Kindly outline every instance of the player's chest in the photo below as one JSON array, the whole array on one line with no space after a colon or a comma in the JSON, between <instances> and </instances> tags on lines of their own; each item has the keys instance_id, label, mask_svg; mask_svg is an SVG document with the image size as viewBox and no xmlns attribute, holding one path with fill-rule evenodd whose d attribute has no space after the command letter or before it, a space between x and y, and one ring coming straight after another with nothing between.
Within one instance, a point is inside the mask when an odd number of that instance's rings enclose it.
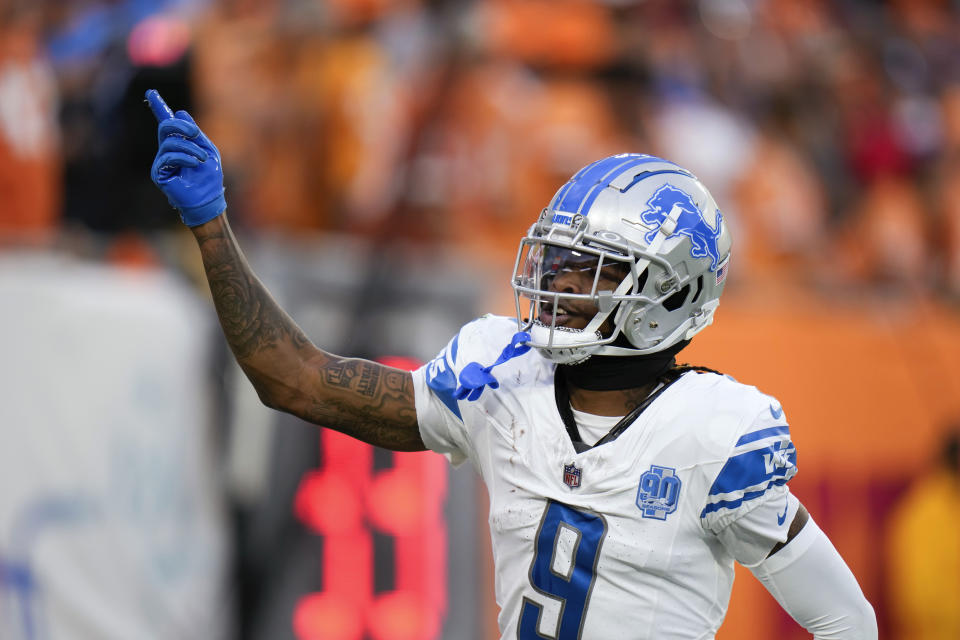
<instances>
[{"instance_id":1,"label":"player's chest","mask_svg":"<svg viewBox=\"0 0 960 640\"><path fill-rule=\"evenodd\" d=\"M669 448L628 446L629 460L622 459L617 440L588 455L576 453L563 447L534 449L523 455L511 447L505 459L487 469L487 483L491 501L490 522L492 535L512 544L533 547L539 535L560 544L566 535L583 541L592 540L603 549L605 562L621 563L626 567L654 570L660 565L659 550L674 548L676 541L703 535L697 514L704 491L699 487L695 470L682 465L680 459L671 457Z\"/></svg>"},{"instance_id":2,"label":"player's chest","mask_svg":"<svg viewBox=\"0 0 960 640\"><path fill-rule=\"evenodd\" d=\"M638 570L653 573L666 572L670 561L666 551L677 547L697 544L703 533L680 474L652 471L621 479L619 488L606 492L582 492L561 483L528 481L523 484L509 482L505 477L491 487L490 527L492 536L500 546L513 549L518 558L538 557L549 552L551 558L575 562L578 553L592 553L591 558L602 563L607 570L626 575Z\"/></svg>"},{"instance_id":3,"label":"player's chest","mask_svg":"<svg viewBox=\"0 0 960 640\"><path fill-rule=\"evenodd\" d=\"M507 486L519 493L532 490L536 496L562 500L566 495L576 502L577 497L598 494L616 497L616 502L626 505L638 503L652 517L665 515L677 509L683 482L679 469L696 465L688 445L690 428L675 420L665 420L655 406L640 416L613 441L584 451L576 449L559 413L552 391L545 390L524 397L523 402L505 403L483 415L484 423L474 431L483 435L479 443L481 471L490 484Z\"/></svg>"}]
</instances>

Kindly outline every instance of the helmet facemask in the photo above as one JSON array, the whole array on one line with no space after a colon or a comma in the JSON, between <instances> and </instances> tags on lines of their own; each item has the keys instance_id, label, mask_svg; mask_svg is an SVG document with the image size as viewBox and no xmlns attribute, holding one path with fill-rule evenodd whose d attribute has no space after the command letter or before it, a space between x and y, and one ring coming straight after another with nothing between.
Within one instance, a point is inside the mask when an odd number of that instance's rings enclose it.
<instances>
[{"instance_id":1,"label":"helmet facemask","mask_svg":"<svg viewBox=\"0 0 960 640\"><path fill-rule=\"evenodd\" d=\"M555 362L569 364L580 362L597 353L608 355L636 355L657 349L640 351L632 347L612 346L625 342L617 339L624 334L626 322L641 322L644 309L654 307L681 290L683 284L668 262L656 255L631 246L615 234L591 235L586 219L581 219L579 231L567 237L553 232L537 233L538 223L522 241L515 264L512 284L520 329L531 334L531 345ZM587 304L597 310L582 329L557 324L567 309L581 310ZM576 271L584 275L579 281L589 284L573 291L552 285L559 276ZM659 281L668 285L663 292L653 297L645 290L651 269L665 274Z\"/></svg>"}]
</instances>

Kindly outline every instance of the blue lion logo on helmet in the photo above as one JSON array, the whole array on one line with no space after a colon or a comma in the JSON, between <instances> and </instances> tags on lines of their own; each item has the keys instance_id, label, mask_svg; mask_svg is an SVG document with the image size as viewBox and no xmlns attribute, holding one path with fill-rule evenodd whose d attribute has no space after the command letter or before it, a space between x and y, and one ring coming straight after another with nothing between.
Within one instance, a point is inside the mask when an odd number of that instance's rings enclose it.
<instances>
[{"instance_id":1,"label":"blue lion logo on helmet","mask_svg":"<svg viewBox=\"0 0 960 640\"><path fill-rule=\"evenodd\" d=\"M715 272L720 260L718 241L721 231L722 215L718 209L714 228L711 228L689 194L671 185L665 184L659 188L647 202L648 208L639 215L644 224L653 226L652 230L645 234L645 239L649 244L656 236L660 227L672 211L675 206L681 208L674 233L687 236L692 242L691 256L695 258L709 257L712 262L710 270Z\"/></svg>"}]
</instances>

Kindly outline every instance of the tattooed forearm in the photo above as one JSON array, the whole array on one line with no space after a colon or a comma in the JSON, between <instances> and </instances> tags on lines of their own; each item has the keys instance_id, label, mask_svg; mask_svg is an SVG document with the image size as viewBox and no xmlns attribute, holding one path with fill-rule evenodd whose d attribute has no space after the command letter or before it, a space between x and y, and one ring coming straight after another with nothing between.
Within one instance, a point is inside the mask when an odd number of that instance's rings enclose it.
<instances>
[{"instance_id":1,"label":"tattooed forearm","mask_svg":"<svg viewBox=\"0 0 960 640\"><path fill-rule=\"evenodd\" d=\"M320 364L321 374L329 386L351 392L345 402L334 394L313 400L302 416L309 421L336 429L361 440L394 450L420 450L424 449L417 426L411 376L406 372L387 368L365 360L341 359Z\"/></svg>"},{"instance_id":2,"label":"tattooed forearm","mask_svg":"<svg viewBox=\"0 0 960 640\"><path fill-rule=\"evenodd\" d=\"M221 224L212 228L204 227L197 235L211 292L224 334L234 353L241 363L266 349L274 349L284 343L295 349L299 349L308 344L308 339L288 315L280 308L250 269L227 225Z\"/></svg>"},{"instance_id":3,"label":"tattooed forearm","mask_svg":"<svg viewBox=\"0 0 960 640\"><path fill-rule=\"evenodd\" d=\"M327 367L323 370L324 378L330 386L335 387L351 388L361 395L368 397L372 397L376 394L380 376L380 369L362 361L347 360L338 362Z\"/></svg>"},{"instance_id":4,"label":"tattooed forearm","mask_svg":"<svg viewBox=\"0 0 960 640\"><path fill-rule=\"evenodd\" d=\"M248 265L224 216L193 229L201 250L205 270L216 309L224 334L241 367L266 405L298 416L313 423L335 429L367 442L395 450L423 450L424 446L419 434L411 377L409 373L364 360L345 359L322 351L313 346L296 324L276 303Z\"/></svg>"}]
</instances>

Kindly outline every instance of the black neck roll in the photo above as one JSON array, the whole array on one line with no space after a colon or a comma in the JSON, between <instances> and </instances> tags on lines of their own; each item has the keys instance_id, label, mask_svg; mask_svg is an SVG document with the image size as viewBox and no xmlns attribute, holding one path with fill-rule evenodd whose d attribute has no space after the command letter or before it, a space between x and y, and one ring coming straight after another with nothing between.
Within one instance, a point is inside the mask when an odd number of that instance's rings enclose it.
<instances>
[{"instance_id":1,"label":"black neck roll","mask_svg":"<svg viewBox=\"0 0 960 640\"><path fill-rule=\"evenodd\" d=\"M593 356L581 363L573 365L558 365L557 370L569 385L581 389L593 391L624 390L644 386L654 381L675 365L675 355L690 343L686 339L662 351L646 355L628 356Z\"/></svg>"}]
</instances>

